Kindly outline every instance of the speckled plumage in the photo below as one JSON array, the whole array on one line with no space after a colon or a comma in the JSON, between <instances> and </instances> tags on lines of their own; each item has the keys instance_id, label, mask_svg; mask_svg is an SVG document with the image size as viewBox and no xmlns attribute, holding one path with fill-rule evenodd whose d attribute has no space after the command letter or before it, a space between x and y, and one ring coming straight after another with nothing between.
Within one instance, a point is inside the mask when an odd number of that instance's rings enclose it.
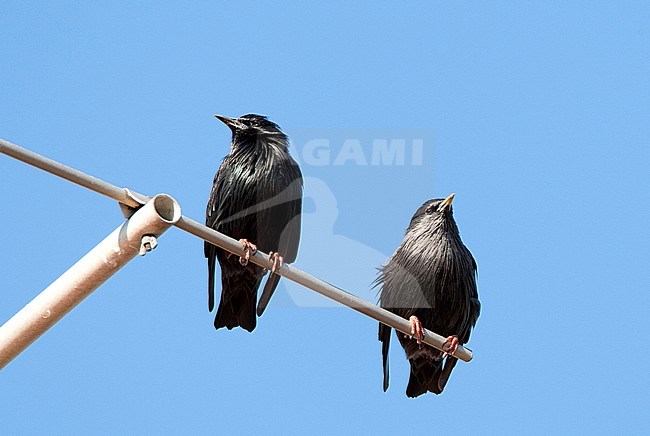
<instances>
[{"instance_id":1,"label":"speckled plumage","mask_svg":"<svg viewBox=\"0 0 650 436\"><path fill-rule=\"evenodd\" d=\"M263 116L252 114L233 119L219 116L231 129L233 134L230 151L221 164L215 176L206 211L206 225L235 239L246 239L257 246L263 252L279 252L287 263L294 262L297 256L300 234L303 184L300 169L288 153L288 139L278 126ZM237 257L206 242L204 248L208 264L209 310L214 310L214 289L215 259L219 261L222 275L222 288L220 301L215 318L215 329L226 327L230 329L239 326L251 332L255 328L257 320L256 312L257 294L265 269L251 263L242 268ZM278 285L280 276L276 274L270 274L261 297L267 302Z\"/></svg>"},{"instance_id":2,"label":"speckled plumage","mask_svg":"<svg viewBox=\"0 0 650 436\"><path fill-rule=\"evenodd\" d=\"M407 319L416 315L424 327L445 337L454 335L458 337L460 344L466 343L481 311L476 282L476 263L471 253L463 243L453 216L451 201L445 207L443 199L433 199L424 203L413 216L403 241L385 266L380 269L376 284L381 285L379 305ZM412 368L406 392L408 397L416 397L428 391L441 394L457 359L450 356L444 358L443 353L424 344L420 346L415 339L408 338L400 333L398 337ZM391 327L379 324L379 339L382 343L384 377L383 388L387 390L389 381L388 355Z\"/></svg>"}]
</instances>

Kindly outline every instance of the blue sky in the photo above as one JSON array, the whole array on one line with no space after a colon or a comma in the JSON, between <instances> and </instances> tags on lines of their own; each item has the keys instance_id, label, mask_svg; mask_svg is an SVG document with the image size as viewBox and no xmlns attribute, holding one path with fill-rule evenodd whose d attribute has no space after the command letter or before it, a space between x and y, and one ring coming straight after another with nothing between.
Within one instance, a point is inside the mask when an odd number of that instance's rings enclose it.
<instances>
[{"instance_id":1,"label":"blue sky","mask_svg":"<svg viewBox=\"0 0 650 436\"><path fill-rule=\"evenodd\" d=\"M464 240L477 259L483 312L470 342L476 359L458 365L443 396L404 397L409 368L398 346L391 350L391 387L383 394L377 323L345 308L335 307L294 285L281 286L254 333L214 330L207 308L206 270L201 241L174 228L165 233L156 252L133 261L0 373L0 434L194 434L459 432L467 434L638 433L647 428L650 384L648 334L649 293L650 7L646 2L417 2L377 5L336 2L271 6L260 2L230 3L198 2L184 7L172 2L4 2L0 8L0 137L107 180L149 194L168 192L180 202L184 214L201 222L214 171L227 151L230 135L212 114L240 115L251 112L267 114L291 136L306 179L304 230L297 266L365 298L375 298L370 286L376 269L399 244L411 215L425 200L456 192L455 212ZM123 221L114 202L0 155L1 244L0 322L10 317ZM405 161L371 165L375 139L404 140ZM320 149L319 161L306 144L315 139L328 140ZM422 140L421 161L408 159L416 141Z\"/></svg>"}]
</instances>

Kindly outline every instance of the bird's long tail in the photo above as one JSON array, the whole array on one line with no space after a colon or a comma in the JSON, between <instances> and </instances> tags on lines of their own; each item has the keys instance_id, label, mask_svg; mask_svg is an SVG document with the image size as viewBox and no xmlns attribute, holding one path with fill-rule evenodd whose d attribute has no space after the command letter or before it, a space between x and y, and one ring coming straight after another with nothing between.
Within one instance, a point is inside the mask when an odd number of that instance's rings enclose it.
<instances>
[{"instance_id":1,"label":"bird's long tail","mask_svg":"<svg viewBox=\"0 0 650 436\"><path fill-rule=\"evenodd\" d=\"M437 394L441 394L457 361L457 358L449 357L444 360L444 368L443 365L443 360L434 360L429 358L422 357L409 360L411 368L410 376L406 391L407 397L416 397L429 391Z\"/></svg>"},{"instance_id":2,"label":"bird's long tail","mask_svg":"<svg viewBox=\"0 0 650 436\"><path fill-rule=\"evenodd\" d=\"M269 277L266 282L265 286L259 300L257 307L257 315L261 316L266 308L269 302L279 283L281 276L277 274L271 272Z\"/></svg>"},{"instance_id":3,"label":"bird's long tail","mask_svg":"<svg viewBox=\"0 0 650 436\"><path fill-rule=\"evenodd\" d=\"M238 265L236 266L243 269L236 273L224 274L222 269L222 289L221 298L215 318L214 324L215 330L224 327L231 329L240 326L251 333L256 326L257 318L256 313L257 291L260 285L262 274L256 270L260 267L250 264L245 269Z\"/></svg>"}]
</instances>

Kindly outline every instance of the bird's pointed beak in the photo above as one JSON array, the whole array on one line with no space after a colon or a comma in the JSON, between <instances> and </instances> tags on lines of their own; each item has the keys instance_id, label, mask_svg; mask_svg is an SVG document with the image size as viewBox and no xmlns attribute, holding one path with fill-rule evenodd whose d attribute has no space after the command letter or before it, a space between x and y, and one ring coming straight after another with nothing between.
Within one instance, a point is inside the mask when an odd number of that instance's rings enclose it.
<instances>
[{"instance_id":1,"label":"bird's pointed beak","mask_svg":"<svg viewBox=\"0 0 650 436\"><path fill-rule=\"evenodd\" d=\"M242 123L236 118L232 118L217 114L214 116L221 121L229 127L233 132L238 129L242 128Z\"/></svg>"},{"instance_id":2,"label":"bird's pointed beak","mask_svg":"<svg viewBox=\"0 0 650 436\"><path fill-rule=\"evenodd\" d=\"M442 202L439 208L440 212L441 211L448 209L452 202L456 194L452 193Z\"/></svg>"}]
</instances>

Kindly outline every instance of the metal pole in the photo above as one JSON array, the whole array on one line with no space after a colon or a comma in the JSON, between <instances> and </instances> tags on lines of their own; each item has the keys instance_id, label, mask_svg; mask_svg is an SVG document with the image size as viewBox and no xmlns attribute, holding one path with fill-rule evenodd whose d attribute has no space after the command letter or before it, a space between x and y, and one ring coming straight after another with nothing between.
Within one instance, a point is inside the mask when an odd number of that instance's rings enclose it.
<instances>
[{"instance_id":1,"label":"metal pole","mask_svg":"<svg viewBox=\"0 0 650 436\"><path fill-rule=\"evenodd\" d=\"M85 298L131 260L140 252L144 236L146 241L155 241L151 236L158 237L180 219L181 213L178 203L169 195L161 194L156 196L108 236L16 314L0 328L0 370L4 367Z\"/></svg>"},{"instance_id":2,"label":"metal pole","mask_svg":"<svg viewBox=\"0 0 650 436\"><path fill-rule=\"evenodd\" d=\"M54 174L132 207L137 207L141 204L132 197L148 198L141 194L123 189L47 158L4 140L0 139L0 152ZM360 312L405 334L410 334L410 324L407 320L373 304L359 298L306 273L293 266L285 264L277 273L331 299ZM240 243L229 237L186 217L182 216L174 225L185 231L241 257L245 254ZM445 340L442 336L425 329L423 342L429 345L441 350ZM250 260L254 263L268 269L272 267L267 254L258 251ZM473 357L472 351L460 345L453 356L468 363Z\"/></svg>"},{"instance_id":3,"label":"metal pole","mask_svg":"<svg viewBox=\"0 0 650 436\"><path fill-rule=\"evenodd\" d=\"M411 326L407 320L397 315L332 285L305 272L300 270L293 265L285 264L276 273L304 286L341 304L351 308L387 325L405 334L410 334ZM244 255L241 243L227 236L186 217L182 216L175 226L211 243L240 256ZM423 342L442 351L446 338L425 329ZM267 254L257 251L255 255L250 257L250 261L269 270L272 266ZM459 345L457 351L452 355L468 363L473 357L471 350Z\"/></svg>"},{"instance_id":4,"label":"metal pole","mask_svg":"<svg viewBox=\"0 0 650 436\"><path fill-rule=\"evenodd\" d=\"M2 139L0 139L0 152L45 171L87 188L98 193L109 197L128 206L134 207L138 207L142 204L131 198L126 190L53 160L19 146Z\"/></svg>"}]
</instances>

